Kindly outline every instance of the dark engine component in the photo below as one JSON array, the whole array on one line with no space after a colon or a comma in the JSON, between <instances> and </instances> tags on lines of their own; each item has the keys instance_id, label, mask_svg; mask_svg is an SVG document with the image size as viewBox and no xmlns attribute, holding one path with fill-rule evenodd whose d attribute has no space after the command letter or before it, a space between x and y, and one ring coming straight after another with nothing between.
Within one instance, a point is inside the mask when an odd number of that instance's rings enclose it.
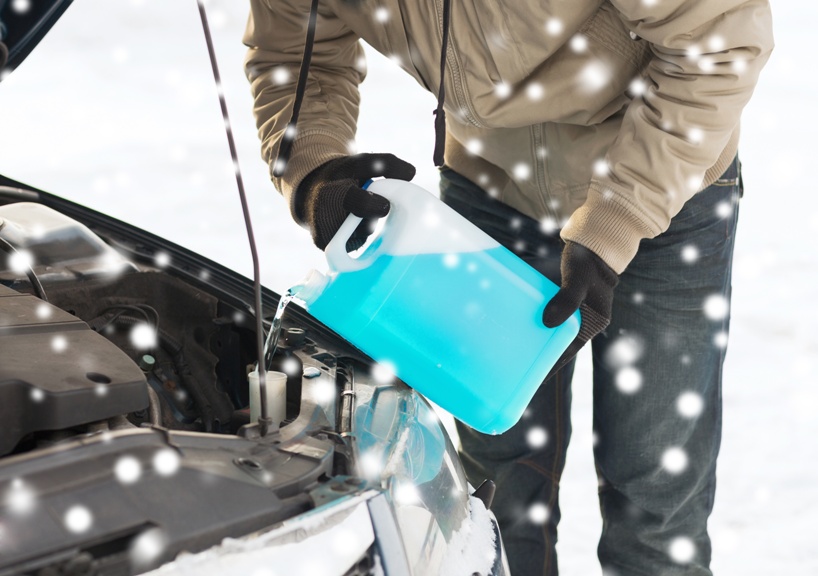
<instances>
[{"instance_id":1,"label":"dark engine component","mask_svg":"<svg viewBox=\"0 0 818 576\"><path fill-rule=\"evenodd\" d=\"M139 367L123 352L103 336L91 330L87 324L74 316L33 296L23 294L0 285L0 409L0 456L9 453L23 437L33 432L65 429L145 409L149 404L146 379Z\"/></svg>"}]
</instances>

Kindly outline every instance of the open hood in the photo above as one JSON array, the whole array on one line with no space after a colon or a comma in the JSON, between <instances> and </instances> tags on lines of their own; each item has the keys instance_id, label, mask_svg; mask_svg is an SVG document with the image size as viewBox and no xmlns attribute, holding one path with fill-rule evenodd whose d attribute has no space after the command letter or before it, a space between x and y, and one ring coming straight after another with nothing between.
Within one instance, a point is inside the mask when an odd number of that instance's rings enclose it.
<instances>
[{"instance_id":1,"label":"open hood","mask_svg":"<svg viewBox=\"0 0 818 576\"><path fill-rule=\"evenodd\" d=\"M0 81L23 61L51 28L71 3L72 0L0 0Z\"/></svg>"}]
</instances>

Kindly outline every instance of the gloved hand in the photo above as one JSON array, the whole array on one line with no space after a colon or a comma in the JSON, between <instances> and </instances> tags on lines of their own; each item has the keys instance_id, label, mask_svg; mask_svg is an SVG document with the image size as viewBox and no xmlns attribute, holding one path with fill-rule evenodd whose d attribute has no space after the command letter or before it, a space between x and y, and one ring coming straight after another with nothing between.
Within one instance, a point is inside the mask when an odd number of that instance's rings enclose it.
<instances>
[{"instance_id":1,"label":"gloved hand","mask_svg":"<svg viewBox=\"0 0 818 576\"><path fill-rule=\"evenodd\" d=\"M589 249L573 242L567 241L561 256L561 288L546 306L543 313L543 323L550 328L554 328L568 319L578 308L582 319L579 333L563 354L549 373L547 379L573 358L587 341L606 328L610 322L614 288L618 283L618 276L602 259Z\"/></svg>"},{"instance_id":2,"label":"gloved hand","mask_svg":"<svg viewBox=\"0 0 818 576\"><path fill-rule=\"evenodd\" d=\"M385 198L361 188L369 179L380 176L408 181L414 177L416 170L412 165L391 154L375 154L365 153L333 159L312 171L299 185L296 191L297 208L310 228L314 244L321 250L325 248L350 213L365 219L347 242L347 250L353 250L363 245L375 221L389 213L389 202Z\"/></svg>"}]
</instances>

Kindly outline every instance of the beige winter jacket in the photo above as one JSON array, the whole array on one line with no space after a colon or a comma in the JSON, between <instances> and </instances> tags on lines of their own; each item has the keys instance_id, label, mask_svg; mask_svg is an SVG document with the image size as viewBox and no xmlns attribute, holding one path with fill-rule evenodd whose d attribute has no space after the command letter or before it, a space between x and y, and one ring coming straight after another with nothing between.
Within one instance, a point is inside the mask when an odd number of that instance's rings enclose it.
<instances>
[{"instance_id":1,"label":"beige winter jacket","mask_svg":"<svg viewBox=\"0 0 818 576\"><path fill-rule=\"evenodd\" d=\"M661 234L689 197L718 179L737 152L740 115L774 46L768 0L453 0L445 82L447 121L446 164L526 215L562 226L561 236L592 249L620 274L636 253L640 240ZM366 72L360 38L395 60L425 88L438 93L443 0L320 0L313 60L292 156L283 177L272 180L293 206L293 191L304 176L325 161L350 153L348 146L355 137L359 100L358 86ZM272 166L290 114L305 38L310 0L250 0L251 12L244 41L250 48L246 60L264 158Z\"/></svg>"}]
</instances>

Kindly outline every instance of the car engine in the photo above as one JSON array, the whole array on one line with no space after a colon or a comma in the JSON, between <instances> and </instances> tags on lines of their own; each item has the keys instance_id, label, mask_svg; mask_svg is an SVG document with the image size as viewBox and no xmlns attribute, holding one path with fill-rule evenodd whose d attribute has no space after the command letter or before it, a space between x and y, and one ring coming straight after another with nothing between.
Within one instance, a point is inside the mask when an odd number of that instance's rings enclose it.
<instances>
[{"instance_id":1,"label":"car engine","mask_svg":"<svg viewBox=\"0 0 818 576\"><path fill-rule=\"evenodd\" d=\"M137 427L144 424L173 429L233 434L249 420L246 376L253 349L253 322L245 309L207 291L208 272L199 272L194 285L163 270L169 256L160 252L154 255L152 266L136 263L103 241L85 225L49 207L33 202L19 202L0 207L0 234L11 266L0 267L0 455L21 451L100 428ZM274 361L285 364L288 374L288 420L298 416L302 363L288 351L288 343L304 344L304 330L285 330L282 352ZM27 260L38 282L25 277L17 258Z\"/></svg>"}]
</instances>

